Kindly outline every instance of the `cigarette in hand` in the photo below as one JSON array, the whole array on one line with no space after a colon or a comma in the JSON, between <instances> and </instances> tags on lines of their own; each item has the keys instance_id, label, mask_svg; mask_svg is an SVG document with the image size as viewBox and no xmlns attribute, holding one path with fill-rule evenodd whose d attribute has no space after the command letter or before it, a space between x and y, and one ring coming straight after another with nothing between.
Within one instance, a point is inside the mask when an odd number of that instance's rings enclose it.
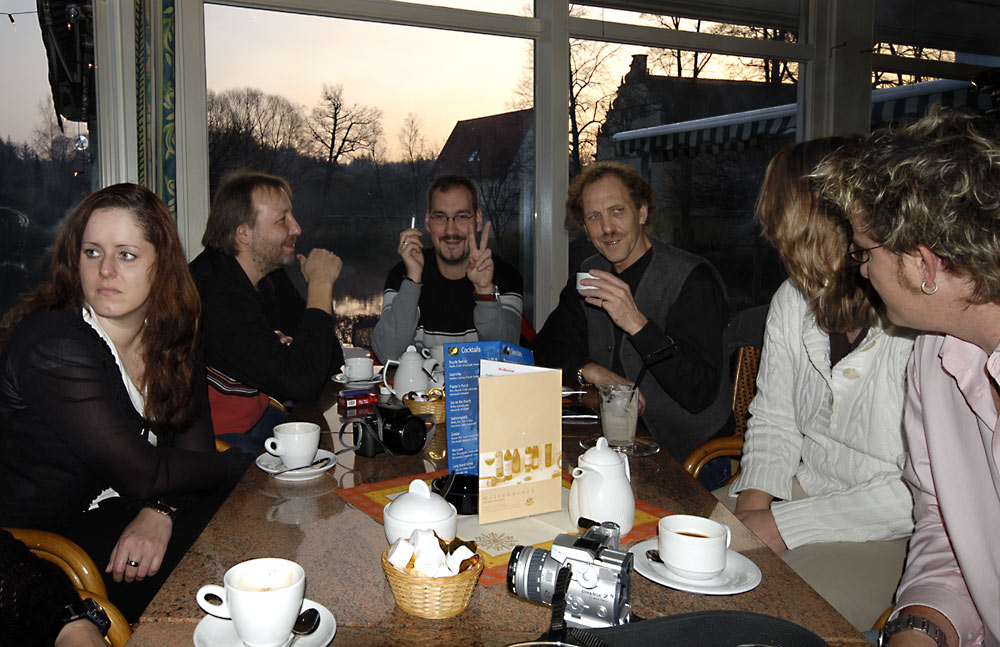
<instances>
[{"instance_id":1,"label":"cigarette in hand","mask_svg":"<svg viewBox=\"0 0 1000 647\"><path fill-rule=\"evenodd\" d=\"M410 228L413 229L415 228L416 224L416 217L414 214L411 218Z\"/></svg>"}]
</instances>

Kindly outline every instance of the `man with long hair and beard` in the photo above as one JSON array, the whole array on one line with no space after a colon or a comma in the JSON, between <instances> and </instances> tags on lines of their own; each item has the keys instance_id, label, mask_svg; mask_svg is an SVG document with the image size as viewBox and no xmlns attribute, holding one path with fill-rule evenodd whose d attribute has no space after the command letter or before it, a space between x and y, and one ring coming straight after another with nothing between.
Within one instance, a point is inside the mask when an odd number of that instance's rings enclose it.
<instances>
[{"instance_id":1,"label":"man with long hair and beard","mask_svg":"<svg viewBox=\"0 0 1000 647\"><path fill-rule=\"evenodd\" d=\"M343 361L343 351L334 333L333 288L343 266L339 256L317 247L307 255L296 254L296 240L302 232L292 213L290 186L284 179L261 173L238 171L226 176L217 190L202 242L206 249L190 264L201 297L203 312L203 335L215 433L231 444L250 453L261 453L263 441L287 415L275 401L316 401L329 376L338 370ZM283 268L298 260L309 291L304 301Z\"/></svg>"}]
</instances>

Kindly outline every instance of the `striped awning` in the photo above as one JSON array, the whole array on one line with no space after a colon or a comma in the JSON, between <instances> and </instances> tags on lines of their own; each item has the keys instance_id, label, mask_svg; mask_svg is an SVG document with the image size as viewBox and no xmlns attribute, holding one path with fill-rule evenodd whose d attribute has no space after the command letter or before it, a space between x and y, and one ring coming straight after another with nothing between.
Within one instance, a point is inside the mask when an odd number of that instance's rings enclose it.
<instances>
[{"instance_id":1,"label":"striped awning","mask_svg":"<svg viewBox=\"0 0 1000 647\"><path fill-rule=\"evenodd\" d=\"M756 144L760 137L795 134L797 108L794 103L778 106L621 132L613 135L616 157L651 154L668 159L681 155L692 155L702 152L718 152L722 150L742 150L747 146ZM876 128L895 122L906 116L920 116L926 114L930 106L939 103L943 106L966 106L983 112L990 107L990 97L980 93L969 82L941 80L872 91L871 126Z\"/></svg>"}]
</instances>

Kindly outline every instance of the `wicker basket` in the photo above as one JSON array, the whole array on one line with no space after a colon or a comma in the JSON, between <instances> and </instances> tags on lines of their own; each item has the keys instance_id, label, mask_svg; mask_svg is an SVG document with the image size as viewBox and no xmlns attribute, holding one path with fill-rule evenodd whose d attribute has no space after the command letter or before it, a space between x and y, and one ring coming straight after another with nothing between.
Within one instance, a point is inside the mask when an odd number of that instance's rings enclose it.
<instances>
[{"instance_id":1,"label":"wicker basket","mask_svg":"<svg viewBox=\"0 0 1000 647\"><path fill-rule=\"evenodd\" d=\"M402 399L403 403L415 414L433 414L437 424L443 427L446 420L446 401L444 397L429 401L418 401L412 400L407 393Z\"/></svg>"},{"instance_id":2,"label":"wicker basket","mask_svg":"<svg viewBox=\"0 0 1000 647\"><path fill-rule=\"evenodd\" d=\"M381 560L382 567L398 606L408 613L424 618L439 619L452 617L459 614L469 606L474 589L483 570L483 560L481 556L476 565L454 576L441 578L435 578L403 573L387 562L388 548L382 553Z\"/></svg>"}]
</instances>

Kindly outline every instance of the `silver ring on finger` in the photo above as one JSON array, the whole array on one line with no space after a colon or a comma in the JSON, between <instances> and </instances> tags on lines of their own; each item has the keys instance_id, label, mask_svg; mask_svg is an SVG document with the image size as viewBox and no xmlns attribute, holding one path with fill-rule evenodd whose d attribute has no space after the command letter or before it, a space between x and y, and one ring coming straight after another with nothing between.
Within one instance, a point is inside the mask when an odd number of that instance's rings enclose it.
<instances>
[{"instance_id":1,"label":"silver ring on finger","mask_svg":"<svg viewBox=\"0 0 1000 647\"><path fill-rule=\"evenodd\" d=\"M139 562L134 560L127 560L127 565L132 567L137 568L140 566Z\"/></svg>"}]
</instances>

